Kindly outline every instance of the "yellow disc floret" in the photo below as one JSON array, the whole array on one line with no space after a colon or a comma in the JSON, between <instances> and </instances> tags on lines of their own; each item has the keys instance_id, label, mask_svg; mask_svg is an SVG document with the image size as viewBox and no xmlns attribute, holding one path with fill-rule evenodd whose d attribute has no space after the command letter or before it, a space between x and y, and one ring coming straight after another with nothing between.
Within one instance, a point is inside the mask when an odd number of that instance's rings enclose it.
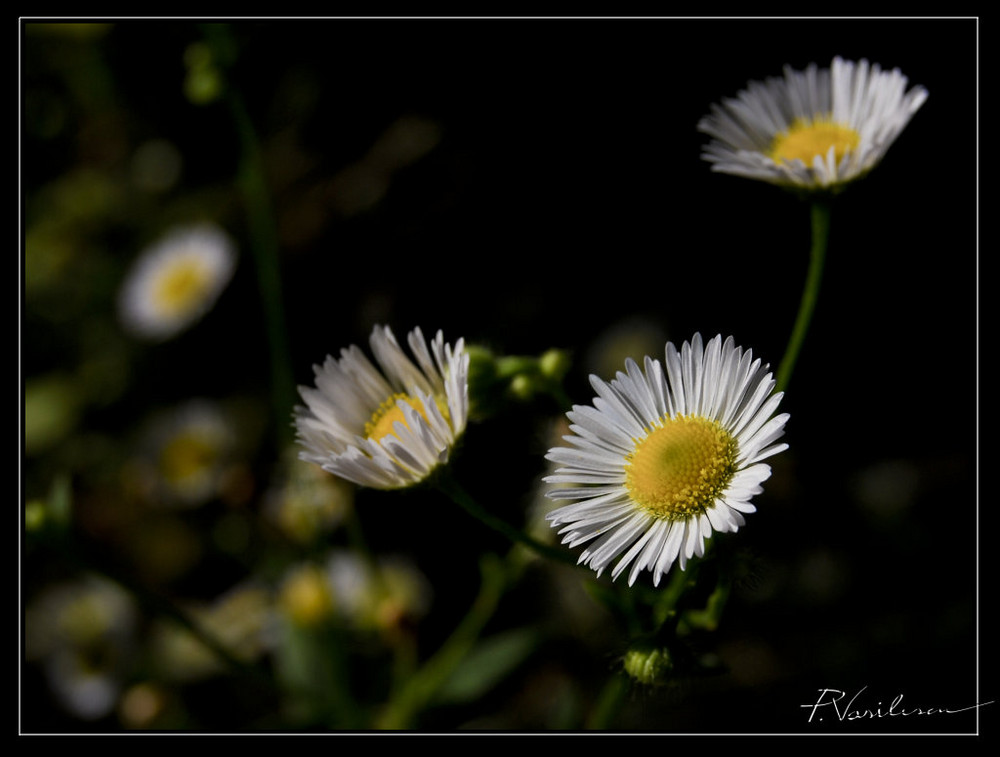
<instances>
[{"instance_id":1,"label":"yellow disc floret","mask_svg":"<svg viewBox=\"0 0 1000 757\"><path fill-rule=\"evenodd\" d=\"M626 467L626 486L633 500L653 516L672 520L682 520L705 511L726 488L733 476L737 451L737 441L717 423L703 417L678 415L672 418L666 417L636 444L635 450L628 456Z\"/></svg>"},{"instance_id":2,"label":"yellow disc floret","mask_svg":"<svg viewBox=\"0 0 1000 757\"><path fill-rule=\"evenodd\" d=\"M154 288L154 300L164 313L175 314L187 311L203 299L211 277L203 264L195 259L181 259L170 266L160 274Z\"/></svg>"},{"instance_id":3,"label":"yellow disc floret","mask_svg":"<svg viewBox=\"0 0 1000 757\"><path fill-rule=\"evenodd\" d=\"M403 400L427 420L426 410L422 402L419 398L403 393L395 393L386 400L375 410L370 419L366 424L364 429L365 437L373 441L379 441L387 435L391 434L395 435L394 425L397 421L403 423L405 427L410 428L404 413L398 404L398 400Z\"/></svg>"},{"instance_id":4,"label":"yellow disc floret","mask_svg":"<svg viewBox=\"0 0 1000 757\"><path fill-rule=\"evenodd\" d=\"M817 155L825 158L830 148L834 147L834 161L839 162L848 151L855 149L860 141L860 135L854 129L827 119L822 118L814 120L797 119L787 130L775 135L768 154L775 162L799 160L810 166Z\"/></svg>"}]
</instances>

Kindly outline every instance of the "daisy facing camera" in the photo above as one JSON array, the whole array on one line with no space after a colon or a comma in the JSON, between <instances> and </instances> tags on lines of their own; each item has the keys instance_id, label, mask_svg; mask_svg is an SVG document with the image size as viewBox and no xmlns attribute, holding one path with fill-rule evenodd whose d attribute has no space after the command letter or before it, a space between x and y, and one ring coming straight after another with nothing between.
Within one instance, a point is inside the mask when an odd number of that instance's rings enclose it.
<instances>
[{"instance_id":1,"label":"daisy facing camera","mask_svg":"<svg viewBox=\"0 0 1000 757\"><path fill-rule=\"evenodd\" d=\"M610 384L593 375L590 382L598 395L590 406L576 406L567 414L573 434L564 437L570 446L552 448L546 458L562 466L544 480L558 486L547 493L552 500L573 500L546 515L570 548L592 541L577 560L600 573L617 557L611 578L615 579L631 564L628 581L631 586L643 569L651 570L655 586L676 560L682 570L693 556L704 556L705 542L715 532L736 532L745 522L744 515L755 512L752 500L772 471L763 461L788 447L780 442L788 414L774 415L783 393L772 393L775 384L767 365L719 334L705 346L699 333L677 350L671 342L666 345L664 363L646 356L643 369L632 359Z\"/></svg>"}]
</instances>

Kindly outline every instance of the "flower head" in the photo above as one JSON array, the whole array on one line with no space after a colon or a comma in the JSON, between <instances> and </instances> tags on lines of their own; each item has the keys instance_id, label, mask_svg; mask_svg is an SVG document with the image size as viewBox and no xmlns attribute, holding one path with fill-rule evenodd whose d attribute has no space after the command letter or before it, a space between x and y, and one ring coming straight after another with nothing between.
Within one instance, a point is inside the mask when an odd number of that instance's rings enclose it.
<instances>
[{"instance_id":1,"label":"flower head","mask_svg":"<svg viewBox=\"0 0 1000 757\"><path fill-rule=\"evenodd\" d=\"M119 294L119 314L124 327L138 337L153 340L164 340L176 335L205 315L228 283L235 269L235 251L231 239L215 225L205 224L176 229L142 253L130 271Z\"/></svg>"},{"instance_id":2,"label":"flower head","mask_svg":"<svg viewBox=\"0 0 1000 757\"><path fill-rule=\"evenodd\" d=\"M611 574L614 579L631 564L630 586L643 569L651 570L655 586L677 559L682 570L694 555L704 555L704 542L714 532L734 532L745 523L743 515L756 511L750 500L772 472L762 461L788 446L774 443L782 435L788 414L773 416L783 394L772 394L774 383L766 365L719 335L704 345L698 333L679 350L667 343L664 363L646 356L644 370L632 359L610 384L592 375L591 383L598 395L591 406L576 406L567 414L573 434L563 437L572 446L551 448L546 458L563 466L544 480L560 486L548 492L553 500L576 500L546 516L571 548L596 539L578 558L600 574L612 560L621 555Z\"/></svg>"},{"instance_id":3,"label":"flower head","mask_svg":"<svg viewBox=\"0 0 1000 757\"><path fill-rule=\"evenodd\" d=\"M207 399L196 398L188 400L175 408L158 413L149 423L144 442L146 449L139 466L156 501L166 505L194 507L204 503L222 491L227 469L231 463L236 449L236 431L231 421L219 405Z\"/></svg>"},{"instance_id":4,"label":"flower head","mask_svg":"<svg viewBox=\"0 0 1000 757\"><path fill-rule=\"evenodd\" d=\"M899 70L885 71L865 60L856 63L836 57L830 69L818 69L814 63L801 72L786 67L783 78L772 77L763 82L753 81L734 98L726 98L698 123L698 129L714 138L702 154L715 171L753 178L788 187L810 190L837 189L874 168L929 95L920 85L906 91L907 79Z\"/></svg>"},{"instance_id":5,"label":"flower head","mask_svg":"<svg viewBox=\"0 0 1000 757\"><path fill-rule=\"evenodd\" d=\"M419 327L408 334L408 343L417 363L406 356L389 327L376 327L370 336L370 346L382 370L377 369L356 345L342 350L340 360L329 355L322 366L314 366L316 387L298 387L306 406L294 409L298 438L303 448L300 458L317 464L331 473L358 484L381 489L395 489L410 486L427 478L437 466L447 461L451 450L464 430L468 413L468 377L469 359L462 338L453 346L445 344L440 330L429 347Z\"/></svg>"}]
</instances>

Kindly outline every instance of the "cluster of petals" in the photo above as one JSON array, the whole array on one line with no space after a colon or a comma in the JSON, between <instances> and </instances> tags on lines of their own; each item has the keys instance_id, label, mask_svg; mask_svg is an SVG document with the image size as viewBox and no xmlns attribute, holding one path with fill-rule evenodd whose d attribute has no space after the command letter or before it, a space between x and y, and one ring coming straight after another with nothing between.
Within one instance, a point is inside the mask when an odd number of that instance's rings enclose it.
<instances>
[{"instance_id":1,"label":"cluster of petals","mask_svg":"<svg viewBox=\"0 0 1000 757\"><path fill-rule=\"evenodd\" d=\"M806 190L836 188L866 174L878 164L928 96L927 90L919 85L906 90L908 79L897 69L886 71L866 60L848 61L836 57L829 68L820 69L813 63L802 72L785 67L784 76L752 82L734 98L726 98L710 107L710 114L701 119L697 128L713 138L703 151L703 158L712 163L712 170ZM796 124L826 120L850 129L858 135L858 144L837 159L833 146L808 162L800 160L775 160L770 154L775 138Z\"/></svg>"},{"instance_id":2,"label":"cluster of petals","mask_svg":"<svg viewBox=\"0 0 1000 757\"><path fill-rule=\"evenodd\" d=\"M620 558L611 572L614 579L631 565L628 579L630 586L644 568L652 572L654 586L676 561L683 570L692 556L704 556L705 542L714 532L735 532L745 524L745 515L756 511L751 501L772 471L763 461L788 447L778 441L789 415L775 413L783 395L773 392L774 382L768 366L720 335L704 344L698 333L678 350L671 342L666 345L664 362L646 356L642 368L633 359L608 383L593 375L590 382L597 394L590 406L575 406L568 414L572 434L563 438L569 445L552 448L546 458L560 466L544 480L555 486L547 493L552 500L572 502L550 512L547 517L571 548L587 544L578 560L601 574L613 560ZM639 443L664 421L680 415L701 417L719 425L737 444L733 476L711 504L687 518L659 517L636 503L626 484L626 466Z\"/></svg>"},{"instance_id":3,"label":"cluster of petals","mask_svg":"<svg viewBox=\"0 0 1000 757\"><path fill-rule=\"evenodd\" d=\"M414 359L407 356L388 326L375 326L369 343L379 367L375 366L356 345L341 350L340 359L328 356L323 364L314 366L315 387L299 386L299 392L306 405L295 408L295 424L302 449L300 458L318 465L333 474L360 485L380 489L406 488L423 480L449 458L450 452L465 429L469 409L468 388L469 356L461 338L453 347L445 342L441 330L429 344L418 327L408 334L408 343ZM369 438L364 429L374 414L388 399L400 393L420 401L423 412L404 399L396 400L405 421L396 421L391 432L379 439Z\"/></svg>"}]
</instances>

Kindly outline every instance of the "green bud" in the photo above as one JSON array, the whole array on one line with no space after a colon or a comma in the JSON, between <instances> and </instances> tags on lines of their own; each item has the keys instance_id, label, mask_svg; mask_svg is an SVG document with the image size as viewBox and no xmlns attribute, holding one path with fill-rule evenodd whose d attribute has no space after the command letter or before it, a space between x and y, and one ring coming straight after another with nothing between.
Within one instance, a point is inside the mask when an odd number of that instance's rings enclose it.
<instances>
[{"instance_id":1,"label":"green bud","mask_svg":"<svg viewBox=\"0 0 1000 757\"><path fill-rule=\"evenodd\" d=\"M194 69L189 71L184 83L184 94L192 103L200 105L208 104L218 99L222 89L221 79L214 68L207 67Z\"/></svg>"},{"instance_id":2,"label":"green bud","mask_svg":"<svg viewBox=\"0 0 1000 757\"><path fill-rule=\"evenodd\" d=\"M551 380L557 381L561 381L568 371L570 367L571 363L569 355L565 351L556 349L550 349L541 355L539 359L539 368L542 375Z\"/></svg>"},{"instance_id":3,"label":"green bud","mask_svg":"<svg viewBox=\"0 0 1000 757\"><path fill-rule=\"evenodd\" d=\"M200 43L193 43L185 50L184 61L187 68L187 75L184 82L184 94L193 103L201 105L213 102L220 96L222 89L222 80L215 63L211 50L208 45Z\"/></svg>"},{"instance_id":4,"label":"green bud","mask_svg":"<svg viewBox=\"0 0 1000 757\"><path fill-rule=\"evenodd\" d=\"M36 532L42 530L46 521L46 508L45 503L39 500L33 500L26 503L24 514L24 520L25 530L29 532Z\"/></svg>"},{"instance_id":5,"label":"green bud","mask_svg":"<svg viewBox=\"0 0 1000 757\"><path fill-rule=\"evenodd\" d=\"M667 677L673 666L669 651L663 647L651 648L645 645L631 647L626 653L623 660L623 667L625 671L631 678L644 685L660 685L666 682Z\"/></svg>"},{"instance_id":6,"label":"green bud","mask_svg":"<svg viewBox=\"0 0 1000 757\"><path fill-rule=\"evenodd\" d=\"M207 44L198 42L190 44L185 50L183 58L184 62L188 69L203 69L213 65L213 58L211 50Z\"/></svg>"},{"instance_id":7,"label":"green bud","mask_svg":"<svg viewBox=\"0 0 1000 757\"><path fill-rule=\"evenodd\" d=\"M524 374L520 374L513 377L510 383L509 388L512 395L519 400L529 400L535 392L536 386L534 381Z\"/></svg>"}]
</instances>

